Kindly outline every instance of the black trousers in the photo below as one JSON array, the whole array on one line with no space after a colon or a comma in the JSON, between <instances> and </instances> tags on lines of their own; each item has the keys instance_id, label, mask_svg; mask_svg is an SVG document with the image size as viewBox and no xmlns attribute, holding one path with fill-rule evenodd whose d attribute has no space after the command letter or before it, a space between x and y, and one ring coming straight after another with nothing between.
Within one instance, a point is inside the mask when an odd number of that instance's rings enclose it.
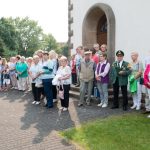
<instances>
[{"instance_id":1,"label":"black trousers","mask_svg":"<svg viewBox=\"0 0 150 150\"><path fill-rule=\"evenodd\" d=\"M53 98L53 99L57 99L57 89L55 85L52 85Z\"/></svg>"},{"instance_id":2,"label":"black trousers","mask_svg":"<svg viewBox=\"0 0 150 150\"><path fill-rule=\"evenodd\" d=\"M35 83L32 83L32 92L34 100L35 101L40 101L40 99L43 92L44 94L44 91L43 87L42 87L39 88L35 87Z\"/></svg>"},{"instance_id":3,"label":"black trousers","mask_svg":"<svg viewBox=\"0 0 150 150\"><path fill-rule=\"evenodd\" d=\"M63 85L64 91L64 99L61 99L61 106L67 108L69 107L69 96L70 84L68 85Z\"/></svg>"},{"instance_id":4,"label":"black trousers","mask_svg":"<svg viewBox=\"0 0 150 150\"><path fill-rule=\"evenodd\" d=\"M72 84L76 84L77 82L77 74L76 73L72 73Z\"/></svg>"},{"instance_id":5,"label":"black trousers","mask_svg":"<svg viewBox=\"0 0 150 150\"><path fill-rule=\"evenodd\" d=\"M114 96L113 105L119 107L119 101L118 97L119 93L119 88L121 87L121 90L123 98L123 107L126 106L128 106L128 96L127 89L127 85L122 86L119 86L119 82L117 77L115 84L114 82L113 87L113 92Z\"/></svg>"}]
</instances>

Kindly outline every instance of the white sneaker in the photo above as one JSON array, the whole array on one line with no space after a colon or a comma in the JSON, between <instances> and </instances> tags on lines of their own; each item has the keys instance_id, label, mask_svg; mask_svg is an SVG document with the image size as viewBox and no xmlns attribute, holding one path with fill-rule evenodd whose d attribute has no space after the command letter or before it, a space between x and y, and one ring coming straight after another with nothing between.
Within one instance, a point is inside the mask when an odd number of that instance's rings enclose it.
<instances>
[{"instance_id":1,"label":"white sneaker","mask_svg":"<svg viewBox=\"0 0 150 150\"><path fill-rule=\"evenodd\" d=\"M59 110L63 110L64 108L65 107L60 107Z\"/></svg>"},{"instance_id":2,"label":"white sneaker","mask_svg":"<svg viewBox=\"0 0 150 150\"><path fill-rule=\"evenodd\" d=\"M33 101L32 104L35 104L36 102L37 101Z\"/></svg>"},{"instance_id":3,"label":"white sneaker","mask_svg":"<svg viewBox=\"0 0 150 150\"><path fill-rule=\"evenodd\" d=\"M68 111L68 108L63 108L63 111Z\"/></svg>"},{"instance_id":4,"label":"white sneaker","mask_svg":"<svg viewBox=\"0 0 150 150\"><path fill-rule=\"evenodd\" d=\"M106 108L107 106L107 104L103 104L102 107L102 108Z\"/></svg>"},{"instance_id":5,"label":"white sneaker","mask_svg":"<svg viewBox=\"0 0 150 150\"><path fill-rule=\"evenodd\" d=\"M41 103L39 102L34 103L37 105L38 105Z\"/></svg>"},{"instance_id":6,"label":"white sneaker","mask_svg":"<svg viewBox=\"0 0 150 150\"><path fill-rule=\"evenodd\" d=\"M150 118L150 115L146 116L149 118Z\"/></svg>"},{"instance_id":7,"label":"white sneaker","mask_svg":"<svg viewBox=\"0 0 150 150\"><path fill-rule=\"evenodd\" d=\"M140 110L141 108L142 107L138 106L137 105L136 110Z\"/></svg>"},{"instance_id":8,"label":"white sneaker","mask_svg":"<svg viewBox=\"0 0 150 150\"><path fill-rule=\"evenodd\" d=\"M137 108L136 107L136 105L134 105L130 108L133 109Z\"/></svg>"},{"instance_id":9,"label":"white sneaker","mask_svg":"<svg viewBox=\"0 0 150 150\"><path fill-rule=\"evenodd\" d=\"M102 103L101 103L96 106L100 107L104 104Z\"/></svg>"}]
</instances>

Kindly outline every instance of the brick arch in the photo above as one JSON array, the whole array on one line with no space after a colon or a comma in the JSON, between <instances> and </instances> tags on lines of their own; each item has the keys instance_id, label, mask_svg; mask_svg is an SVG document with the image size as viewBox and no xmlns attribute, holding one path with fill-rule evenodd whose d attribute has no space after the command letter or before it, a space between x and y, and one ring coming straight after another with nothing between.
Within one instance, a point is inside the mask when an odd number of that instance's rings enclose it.
<instances>
[{"instance_id":1,"label":"brick arch","mask_svg":"<svg viewBox=\"0 0 150 150\"><path fill-rule=\"evenodd\" d=\"M108 57L110 62L113 62L115 59L115 16L112 9L109 5L101 3L97 3L88 10L83 21L82 28L82 42L83 46L90 47L92 47L94 43L98 43L98 35L99 37L98 27L100 26L100 22L103 17L105 16L107 20L107 32L106 39L108 47ZM101 42L100 44L102 44Z\"/></svg>"}]
</instances>

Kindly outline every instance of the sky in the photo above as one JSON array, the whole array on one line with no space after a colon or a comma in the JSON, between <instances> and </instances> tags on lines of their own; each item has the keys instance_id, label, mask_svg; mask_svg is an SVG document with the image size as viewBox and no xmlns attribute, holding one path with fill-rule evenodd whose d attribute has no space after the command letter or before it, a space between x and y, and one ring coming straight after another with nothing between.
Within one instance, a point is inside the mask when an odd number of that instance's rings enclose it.
<instances>
[{"instance_id":1,"label":"sky","mask_svg":"<svg viewBox=\"0 0 150 150\"><path fill-rule=\"evenodd\" d=\"M46 33L51 33L55 38L58 42L67 42L68 38L68 0L0 0L0 7L1 5L0 12L0 17L14 17L12 18L19 17L24 17L28 16L31 19L38 21L39 26L41 26L45 34Z\"/></svg>"}]
</instances>

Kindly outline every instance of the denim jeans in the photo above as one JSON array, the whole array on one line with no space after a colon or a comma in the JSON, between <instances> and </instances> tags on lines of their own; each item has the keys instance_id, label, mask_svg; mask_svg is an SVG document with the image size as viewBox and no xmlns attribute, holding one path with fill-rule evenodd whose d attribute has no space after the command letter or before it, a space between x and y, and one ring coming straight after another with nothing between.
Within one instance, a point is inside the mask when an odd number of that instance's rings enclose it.
<instances>
[{"instance_id":1,"label":"denim jeans","mask_svg":"<svg viewBox=\"0 0 150 150\"><path fill-rule=\"evenodd\" d=\"M53 107L53 98L52 85L52 79L42 79L44 89L44 93L46 97L47 103L47 107Z\"/></svg>"},{"instance_id":2,"label":"denim jeans","mask_svg":"<svg viewBox=\"0 0 150 150\"><path fill-rule=\"evenodd\" d=\"M97 82L97 86L98 90L99 90L101 103L104 104L108 105L108 84L107 83L103 83L103 84L99 82Z\"/></svg>"}]
</instances>

